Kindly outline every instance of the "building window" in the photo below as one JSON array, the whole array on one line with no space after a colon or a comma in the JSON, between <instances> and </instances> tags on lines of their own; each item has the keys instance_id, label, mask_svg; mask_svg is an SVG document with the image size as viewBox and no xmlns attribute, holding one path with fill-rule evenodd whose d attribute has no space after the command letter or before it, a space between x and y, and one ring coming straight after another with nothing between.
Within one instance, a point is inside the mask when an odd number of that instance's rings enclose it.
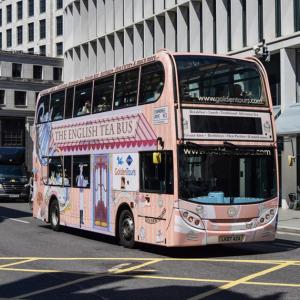
<instances>
[{"instance_id":1,"label":"building window","mask_svg":"<svg viewBox=\"0 0 300 300\"><path fill-rule=\"evenodd\" d=\"M227 0L227 41L228 51L231 51L232 49L231 31L231 0Z\"/></svg>"},{"instance_id":2,"label":"building window","mask_svg":"<svg viewBox=\"0 0 300 300\"><path fill-rule=\"evenodd\" d=\"M246 4L246 0L242 0L241 5L242 3L242 26L243 42L243 46L246 47L247 45L247 21Z\"/></svg>"},{"instance_id":3,"label":"building window","mask_svg":"<svg viewBox=\"0 0 300 300\"><path fill-rule=\"evenodd\" d=\"M56 16L56 32L57 36L59 36L63 34L63 18L62 16L58 16L57 18Z\"/></svg>"},{"instance_id":4,"label":"building window","mask_svg":"<svg viewBox=\"0 0 300 300\"><path fill-rule=\"evenodd\" d=\"M294 0L294 27L295 31L300 31L300 0Z\"/></svg>"},{"instance_id":5,"label":"building window","mask_svg":"<svg viewBox=\"0 0 300 300\"><path fill-rule=\"evenodd\" d=\"M0 49L2 49L2 32L0 32Z\"/></svg>"},{"instance_id":6,"label":"building window","mask_svg":"<svg viewBox=\"0 0 300 300\"><path fill-rule=\"evenodd\" d=\"M263 39L263 33L264 35L263 30L263 2L262 0L258 0L258 35L259 41L262 41Z\"/></svg>"},{"instance_id":7,"label":"building window","mask_svg":"<svg viewBox=\"0 0 300 300\"><path fill-rule=\"evenodd\" d=\"M34 41L34 23L29 23L28 26L28 41L30 42Z\"/></svg>"},{"instance_id":8,"label":"building window","mask_svg":"<svg viewBox=\"0 0 300 300\"><path fill-rule=\"evenodd\" d=\"M53 69L53 80L58 81L62 81L62 69L63 68L55 67Z\"/></svg>"},{"instance_id":9,"label":"building window","mask_svg":"<svg viewBox=\"0 0 300 300\"><path fill-rule=\"evenodd\" d=\"M61 56L63 53L63 43L61 42L59 43L57 43L56 46L56 54L57 56Z\"/></svg>"},{"instance_id":10,"label":"building window","mask_svg":"<svg viewBox=\"0 0 300 300\"><path fill-rule=\"evenodd\" d=\"M216 23L216 0L213 0L213 13L212 11L213 19L213 50L215 54L217 51L217 40Z\"/></svg>"},{"instance_id":11,"label":"building window","mask_svg":"<svg viewBox=\"0 0 300 300\"><path fill-rule=\"evenodd\" d=\"M0 104L1 106L5 105L5 90L0 90Z\"/></svg>"},{"instance_id":12,"label":"building window","mask_svg":"<svg viewBox=\"0 0 300 300\"><path fill-rule=\"evenodd\" d=\"M22 64L14 63L12 65L12 77L19 78L21 78L22 68Z\"/></svg>"},{"instance_id":13,"label":"building window","mask_svg":"<svg viewBox=\"0 0 300 300\"><path fill-rule=\"evenodd\" d=\"M46 38L46 20L44 19L42 20L40 20L40 39L42 39Z\"/></svg>"},{"instance_id":14,"label":"building window","mask_svg":"<svg viewBox=\"0 0 300 300\"><path fill-rule=\"evenodd\" d=\"M42 79L43 67L38 65L34 65L33 68L33 78L36 79Z\"/></svg>"},{"instance_id":15,"label":"building window","mask_svg":"<svg viewBox=\"0 0 300 300\"><path fill-rule=\"evenodd\" d=\"M0 9L0 26L2 26L2 9Z\"/></svg>"},{"instance_id":16,"label":"building window","mask_svg":"<svg viewBox=\"0 0 300 300\"><path fill-rule=\"evenodd\" d=\"M1 146L19 146L24 147L25 145L25 120L24 118L20 119L13 118L7 119L9 118L3 118L1 121Z\"/></svg>"},{"instance_id":17,"label":"building window","mask_svg":"<svg viewBox=\"0 0 300 300\"><path fill-rule=\"evenodd\" d=\"M271 59L269 63L265 64L265 66L268 76L272 99L273 105L276 106L281 104L281 88L280 83L281 79L280 72L281 74L280 61L280 53L276 53L271 55Z\"/></svg>"},{"instance_id":18,"label":"building window","mask_svg":"<svg viewBox=\"0 0 300 300\"><path fill-rule=\"evenodd\" d=\"M12 5L8 5L6 8L6 11L7 15L6 13L7 18L5 19L7 19L7 23L11 23L12 21Z\"/></svg>"},{"instance_id":19,"label":"building window","mask_svg":"<svg viewBox=\"0 0 300 300\"><path fill-rule=\"evenodd\" d=\"M17 19L20 20L23 18L23 3L24 2L20 1L18 2L17 3Z\"/></svg>"},{"instance_id":20,"label":"building window","mask_svg":"<svg viewBox=\"0 0 300 300\"><path fill-rule=\"evenodd\" d=\"M26 106L26 91L15 91L15 106Z\"/></svg>"},{"instance_id":21,"label":"building window","mask_svg":"<svg viewBox=\"0 0 300 300\"><path fill-rule=\"evenodd\" d=\"M34 48L28 48L28 51L26 51L30 54L34 54Z\"/></svg>"},{"instance_id":22,"label":"building window","mask_svg":"<svg viewBox=\"0 0 300 300\"><path fill-rule=\"evenodd\" d=\"M57 10L62 8L63 6L63 0L56 0L56 6Z\"/></svg>"},{"instance_id":23,"label":"building window","mask_svg":"<svg viewBox=\"0 0 300 300\"><path fill-rule=\"evenodd\" d=\"M34 15L34 0L28 0L28 16L30 17Z\"/></svg>"},{"instance_id":24,"label":"building window","mask_svg":"<svg viewBox=\"0 0 300 300\"><path fill-rule=\"evenodd\" d=\"M40 13L44 13L46 10L46 0L40 0Z\"/></svg>"},{"instance_id":25,"label":"building window","mask_svg":"<svg viewBox=\"0 0 300 300\"><path fill-rule=\"evenodd\" d=\"M281 0L275 0L275 20L276 24L275 22L276 28L276 37L280 37L281 35Z\"/></svg>"},{"instance_id":26,"label":"building window","mask_svg":"<svg viewBox=\"0 0 300 300\"><path fill-rule=\"evenodd\" d=\"M19 45L23 43L23 28L22 26L18 26L17 29L17 44Z\"/></svg>"},{"instance_id":27,"label":"building window","mask_svg":"<svg viewBox=\"0 0 300 300\"><path fill-rule=\"evenodd\" d=\"M7 41L7 47L11 47L12 45L12 31L13 30L9 29L6 31Z\"/></svg>"},{"instance_id":28,"label":"building window","mask_svg":"<svg viewBox=\"0 0 300 300\"><path fill-rule=\"evenodd\" d=\"M43 45L39 47L40 55L45 56L46 54L46 47L47 46Z\"/></svg>"}]
</instances>

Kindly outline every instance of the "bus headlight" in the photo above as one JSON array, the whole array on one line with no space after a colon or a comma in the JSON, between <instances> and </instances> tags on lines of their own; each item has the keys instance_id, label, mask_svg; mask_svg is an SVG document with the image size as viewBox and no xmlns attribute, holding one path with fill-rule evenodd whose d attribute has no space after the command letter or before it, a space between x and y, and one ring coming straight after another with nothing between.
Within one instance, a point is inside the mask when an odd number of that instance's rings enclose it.
<instances>
[{"instance_id":1,"label":"bus headlight","mask_svg":"<svg viewBox=\"0 0 300 300\"><path fill-rule=\"evenodd\" d=\"M205 229L203 223L198 215L192 212L186 210L180 209L180 212L181 216L185 222L189 225L198 229Z\"/></svg>"},{"instance_id":2,"label":"bus headlight","mask_svg":"<svg viewBox=\"0 0 300 300\"><path fill-rule=\"evenodd\" d=\"M272 220L276 213L276 210L274 208L270 208L272 209L269 209L265 211L260 215L259 220L259 225L263 225L267 223L271 220Z\"/></svg>"}]
</instances>

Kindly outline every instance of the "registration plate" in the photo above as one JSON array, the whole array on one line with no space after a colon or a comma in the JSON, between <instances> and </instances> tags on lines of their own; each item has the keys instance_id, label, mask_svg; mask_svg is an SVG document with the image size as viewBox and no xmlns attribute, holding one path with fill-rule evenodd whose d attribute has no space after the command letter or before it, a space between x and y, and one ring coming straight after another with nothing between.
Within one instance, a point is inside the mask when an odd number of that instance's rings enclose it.
<instances>
[{"instance_id":1,"label":"registration plate","mask_svg":"<svg viewBox=\"0 0 300 300\"><path fill-rule=\"evenodd\" d=\"M19 195L17 194L11 194L10 193L9 198L19 198Z\"/></svg>"},{"instance_id":2,"label":"registration plate","mask_svg":"<svg viewBox=\"0 0 300 300\"><path fill-rule=\"evenodd\" d=\"M238 242L242 242L244 237L244 235L229 235L227 236L220 236L219 238L219 242L223 243Z\"/></svg>"}]
</instances>

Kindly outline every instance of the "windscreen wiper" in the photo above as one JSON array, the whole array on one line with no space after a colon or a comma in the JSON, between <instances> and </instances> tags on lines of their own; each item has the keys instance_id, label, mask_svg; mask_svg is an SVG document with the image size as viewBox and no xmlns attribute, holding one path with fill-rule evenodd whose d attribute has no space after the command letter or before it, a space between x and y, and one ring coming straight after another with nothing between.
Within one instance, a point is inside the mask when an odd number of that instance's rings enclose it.
<instances>
[{"instance_id":1,"label":"windscreen wiper","mask_svg":"<svg viewBox=\"0 0 300 300\"><path fill-rule=\"evenodd\" d=\"M231 148L235 149L239 148L239 146L227 141L224 141L223 144L225 148Z\"/></svg>"}]
</instances>

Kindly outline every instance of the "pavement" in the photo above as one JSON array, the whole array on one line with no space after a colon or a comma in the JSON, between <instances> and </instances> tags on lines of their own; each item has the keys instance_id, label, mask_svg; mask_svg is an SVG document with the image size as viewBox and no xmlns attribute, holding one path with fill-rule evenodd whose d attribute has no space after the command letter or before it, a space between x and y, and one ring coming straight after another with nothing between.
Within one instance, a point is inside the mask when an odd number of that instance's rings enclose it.
<instances>
[{"instance_id":1,"label":"pavement","mask_svg":"<svg viewBox=\"0 0 300 300\"><path fill-rule=\"evenodd\" d=\"M300 234L300 210L296 210L287 208L285 209L283 208L279 208L279 219L277 231L282 232L293 233Z\"/></svg>"}]
</instances>

